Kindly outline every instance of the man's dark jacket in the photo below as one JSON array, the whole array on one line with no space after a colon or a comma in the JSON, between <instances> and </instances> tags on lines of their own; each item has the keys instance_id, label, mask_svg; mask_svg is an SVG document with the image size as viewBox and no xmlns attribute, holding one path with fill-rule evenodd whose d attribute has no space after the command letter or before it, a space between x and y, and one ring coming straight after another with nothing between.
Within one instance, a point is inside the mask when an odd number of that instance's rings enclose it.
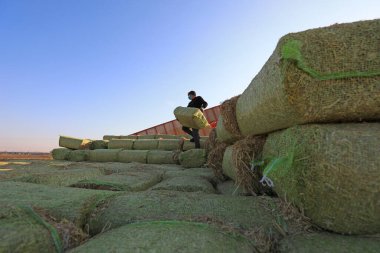
<instances>
[{"instance_id":1,"label":"man's dark jacket","mask_svg":"<svg viewBox=\"0 0 380 253\"><path fill-rule=\"evenodd\" d=\"M198 96L196 97L190 101L187 107L192 107L200 109L203 111L202 108L204 109L205 108L209 105L208 104L201 96Z\"/></svg>"}]
</instances>

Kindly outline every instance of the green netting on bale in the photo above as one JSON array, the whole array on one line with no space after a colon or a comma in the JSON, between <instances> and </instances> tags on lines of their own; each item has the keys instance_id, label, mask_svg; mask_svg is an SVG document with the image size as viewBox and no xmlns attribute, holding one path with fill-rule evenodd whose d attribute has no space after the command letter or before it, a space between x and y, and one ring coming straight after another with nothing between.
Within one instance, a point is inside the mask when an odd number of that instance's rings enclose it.
<instances>
[{"instance_id":1,"label":"green netting on bale","mask_svg":"<svg viewBox=\"0 0 380 253\"><path fill-rule=\"evenodd\" d=\"M100 149L107 149L108 147L108 145L109 141L107 140L93 140L90 147L91 150Z\"/></svg>"},{"instance_id":2,"label":"green netting on bale","mask_svg":"<svg viewBox=\"0 0 380 253\"><path fill-rule=\"evenodd\" d=\"M175 155L176 153L172 151L151 150L150 150L147 155L147 163L150 164L176 164L177 162L176 158L175 160Z\"/></svg>"},{"instance_id":3,"label":"green netting on bale","mask_svg":"<svg viewBox=\"0 0 380 253\"><path fill-rule=\"evenodd\" d=\"M134 141L136 140L130 139L113 139L109 141L108 145L108 149L124 149L131 150L133 149Z\"/></svg>"},{"instance_id":4,"label":"green netting on bale","mask_svg":"<svg viewBox=\"0 0 380 253\"><path fill-rule=\"evenodd\" d=\"M43 252L61 252L62 248L59 244L59 237L57 238L58 244L56 247L50 231L22 208L12 205L2 204L0 210L0 252L34 252L38 253Z\"/></svg>"},{"instance_id":5,"label":"green netting on bale","mask_svg":"<svg viewBox=\"0 0 380 253\"><path fill-rule=\"evenodd\" d=\"M232 156L233 152L233 146L230 146L226 148L226 149L223 156L223 161L222 166L223 174L227 176L231 179L235 181L236 181L236 171L234 167Z\"/></svg>"},{"instance_id":6,"label":"green netting on bale","mask_svg":"<svg viewBox=\"0 0 380 253\"><path fill-rule=\"evenodd\" d=\"M220 194L225 195L242 196L251 195L241 187L235 184L235 182L231 180L227 180L229 181L222 182L217 185L217 189Z\"/></svg>"},{"instance_id":7,"label":"green netting on bale","mask_svg":"<svg viewBox=\"0 0 380 253\"><path fill-rule=\"evenodd\" d=\"M137 169L131 170L126 171L109 175L99 177L93 180L82 180L70 186L75 187L101 190L124 191L142 191L146 190L155 185L161 181L163 176L163 172L157 170Z\"/></svg>"},{"instance_id":8,"label":"green netting on bale","mask_svg":"<svg viewBox=\"0 0 380 253\"><path fill-rule=\"evenodd\" d=\"M74 150L69 153L68 158L69 161L79 162L83 161L87 161L89 157L89 150Z\"/></svg>"},{"instance_id":9,"label":"green netting on bale","mask_svg":"<svg viewBox=\"0 0 380 253\"><path fill-rule=\"evenodd\" d=\"M179 106L181 107L177 107L174 111L174 114L176 118L183 126L191 128L200 129L207 127L209 127L209 124L202 111L197 108L183 107Z\"/></svg>"},{"instance_id":10,"label":"green netting on bale","mask_svg":"<svg viewBox=\"0 0 380 253\"><path fill-rule=\"evenodd\" d=\"M29 175L21 176L13 180L16 181L30 183L50 185L57 186L68 186L82 180L89 179L94 179L98 177L103 175L102 171L98 169L91 168L85 169L75 169L55 171L43 173L34 173Z\"/></svg>"},{"instance_id":11,"label":"green netting on bale","mask_svg":"<svg viewBox=\"0 0 380 253\"><path fill-rule=\"evenodd\" d=\"M122 150L118 155L118 161L120 162L127 163L134 162L143 163L147 163L147 156L149 151L147 150Z\"/></svg>"},{"instance_id":12,"label":"green netting on bale","mask_svg":"<svg viewBox=\"0 0 380 253\"><path fill-rule=\"evenodd\" d=\"M158 150L173 151L178 150L182 150L184 142L183 140L177 139L161 139L163 140L159 140L158 146L157 148Z\"/></svg>"},{"instance_id":13,"label":"green netting on bale","mask_svg":"<svg viewBox=\"0 0 380 253\"><path fill-rule=\"evenodd\" d=\"M92 141L88 139L81 139L65 136L60 136L59 141L59 146L62 147L63 147L76 150L81 149L89 149Z\"/></svg>"},{"instance_id":14,"label":"green netting on bale","mask_svg":"<svg viewBox=\"0 0 380 253\"><path fill-rule=\"evenodd\" d=\"M282 131L270 134L265 145L263 155L268 164L265 168L263 182L274 184L274 190L282 197L304 210L306 216L310 217L314 223L326 229L345 234L371 234L380 232L380 206L378 200L378 192L374 189L379 189L380 175L380 160L377 149L380 145L380 123L367 123L365 124L339 124L298 126Z\"/></svg>"},{"instance_id":15,"label":"green netting on bale","mask_svg":"<svg viewBox=\"0 0 380 253\"><path fill-rule=\"evenodd\" d=\"M134 150L157 150L158 146L159 140L147 139L139 139L135 141L133 147Z\"/></svg>"},{"instance_id":16,"label":"green netting on bale","mask_svg":"<svg viewBox=\"0 0 380 253\"><path fill-rule=\"evenodd\" d=\"M184 176L182 177L175 177L168 179L165 180L158 184L153 187L152 186L152 190L170 190L174 191L193 192L215 193L215 190L212 185L208 180L201 177L193 176Z\"/></svg>"},{"instance_id":17,"label":"green netting on bale","mask_svg":"<svg viewBox=\"0 0 380 253\"><path fill-rule=\"evenodd\" d=\"M218 119L218 121L216 129L217 140L221 142L232 144L239 139L239 138L228 131L225 127L223 123L223 117L220 115Z\"/></svg>"},{"instance_id":18,"label":"green netting on bale","mask_svg":"<svg viewBox=\"0 0 380 253\"><path fill-rule=\"evenodd\" d=\"M290 127L298 124L315 123L349 122L367 120L380 120L379 106L380 102L380 52L379 48L380 32L380 19L375 20L336 25L287 35L281 38L274 52L262 69L243 93L237 103L236 111L239 128L244 136L263 134Z\"/></svg>"},{"instance_id":19,"label":"green netting on bale","mask_svg":"<svg viewBox=\"0 0 380 253\"><path fill-rule=\"evenodd\" d=\"M89 161L96 162L117 162L118 160L118 154L120 153L121 149L96 149L98 150L93 150L89 151Z\"/></svg>"},{"instance_id":20,"label":"green netting on bale","mask_svg":"<svg viewBox=\"0 0 380 253\"><path fill-rule=\"evenodd\" d=\"M90 211L100 202L114 195L112 192L104 191L97 191L82 189L78 189L63 187L55 187L28 183L16 182L0 182L0 206L10 205L17 206L31 206L45 209L53 216L60 219L66 219L73 222L80 227L83 226Z\"/></svg>"},{"instance_id":21,"label":"green netting on bale","mask_svg":"<svg viewBox=\"0 0 380 253\"><path fill-rule=\"evenodd\" d=\"M302 234L298 235L290 236L284 239L280 243L279 248L279 252L287 253L298 252L318 253L322 252L341 253L360 253L364 252L369 253L375 253L379 252L380 246L380 238L376 237L369 237L347 236L340 235L329 233L315 233L313 234Z\"/></svg>"},{"instance_id":22,"label":"green netting on bale","mask_svg":"<svg viewBox=\"0 0 380 253\"><path fill-rule=\"evenodd\" d=\"M248 231L260 228L264 232L275 235L278 233L273 226L273 220L275 216L280 215L277 210L277 199L266 197L255 197L255 198L235 196L226 196L214 194L195 193L172 191L148 191L139 193L129 193L124 195L118 196L107 202L107 204L99 207L96 213L93 213L89 222L91 234L96 234L100 232L105 225L109 224L112 229L132 222L160 220L174 220L191 221L198 220L219 221L228 224L232 227L237 227Z\"/></svg>"},{"instance_id":23,"label":"green netting on bale","mask_svg":"<svg viewBox=\"0 0 380 253\"><path fill-rule=\"evenodd\" d=\"M184 150L182 151L187 151L193 149L195 149L195 144L194 142L190 142L190 140L185 140L182 148ZM206 141L205 139L201 139L200 142L200 147L201 149L205 149L206 147Z\"/></svg>"},{"instance_id":24,"label":"green netting on bale","mask_svg":"<svg viewBox=\"0 0 380 253\"><path fill-rule=\"evenodd\" d=\"M204 149L193 149L181 153L179 156L179 160L181 165L186 168L198 168L203 166L206 162L206 153Z\"/></svg>"},{"instance_id":25,"label":"green netting on bale","mask_svg":"<svg viewBox=\"0 0 380 253\"><path fill-rule=\"evenodd\" d=\"M54 160L67 160L72 150L65 148L56 148L51 151L51 154Z\"/></svg>"},{"instance_id":26,"label":"green netting on bale","mask_svg":"<svg viewBox=\"0 0 380 253\"><path fill-rule=\"evenodd\" d=\"M174 252L192 253L195 252L203 253L220 252L235 252L242 253L255 251L255 247L248 239L241 235L230 231L223 230L211 225L191 222L169 221L156 221L152 222L146 222L131 224L109 231L94 238L71 252L79 252L154 252L161 253Z\"/></svg>"}]
</instances>

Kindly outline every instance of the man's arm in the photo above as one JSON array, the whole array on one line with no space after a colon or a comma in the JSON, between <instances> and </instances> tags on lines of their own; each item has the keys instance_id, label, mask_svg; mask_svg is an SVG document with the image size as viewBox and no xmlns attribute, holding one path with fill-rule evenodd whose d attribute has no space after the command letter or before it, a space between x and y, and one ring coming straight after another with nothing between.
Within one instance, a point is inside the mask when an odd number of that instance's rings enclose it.
<instances>
[{"instance_id":1,"label":"man's arm","mask_svg":"<svg viewBox=\"0 0 380 253\"><path fill-rule=\"evenodd\" d=\"M202 108L206 108L208 105L208 104L201 96Z\"/></svg>"}]
</instances>

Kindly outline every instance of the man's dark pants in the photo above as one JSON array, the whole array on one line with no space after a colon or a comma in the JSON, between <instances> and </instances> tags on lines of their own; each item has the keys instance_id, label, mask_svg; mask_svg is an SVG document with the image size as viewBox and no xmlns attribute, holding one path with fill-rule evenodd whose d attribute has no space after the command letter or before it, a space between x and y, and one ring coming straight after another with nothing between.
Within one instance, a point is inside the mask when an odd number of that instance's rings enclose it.
<instances>
[{"instance_id":1,"label":"man's dark pants","mask_svg":"<svg viewBox=\"0 0 380 253\"><path fill-rule=\"evenodd\" d=\"M193 137L195 145L195 148L200 148L200 142L199 129L193 129L189 130L191 129L187 127L182 127L182 130L188 134Z\"/></svg>"}]
</instances>

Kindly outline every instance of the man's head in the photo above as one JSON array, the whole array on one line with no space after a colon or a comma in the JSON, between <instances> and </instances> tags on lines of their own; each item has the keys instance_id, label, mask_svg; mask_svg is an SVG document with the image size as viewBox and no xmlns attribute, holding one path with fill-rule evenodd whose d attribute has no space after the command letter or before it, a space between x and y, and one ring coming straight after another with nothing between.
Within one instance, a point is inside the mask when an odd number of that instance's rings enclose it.
<instances>
[{"instance_id":1,"label":"man's head","mask_svg":"<svg viewBox=\"0 0 380 253\"><path fill-rule=\"evenodd\" d=\"M188 98L191 100L195 98L196 96L196 92L195 91L192 91L188 92Z\"/></svg>"}]
</instances>

